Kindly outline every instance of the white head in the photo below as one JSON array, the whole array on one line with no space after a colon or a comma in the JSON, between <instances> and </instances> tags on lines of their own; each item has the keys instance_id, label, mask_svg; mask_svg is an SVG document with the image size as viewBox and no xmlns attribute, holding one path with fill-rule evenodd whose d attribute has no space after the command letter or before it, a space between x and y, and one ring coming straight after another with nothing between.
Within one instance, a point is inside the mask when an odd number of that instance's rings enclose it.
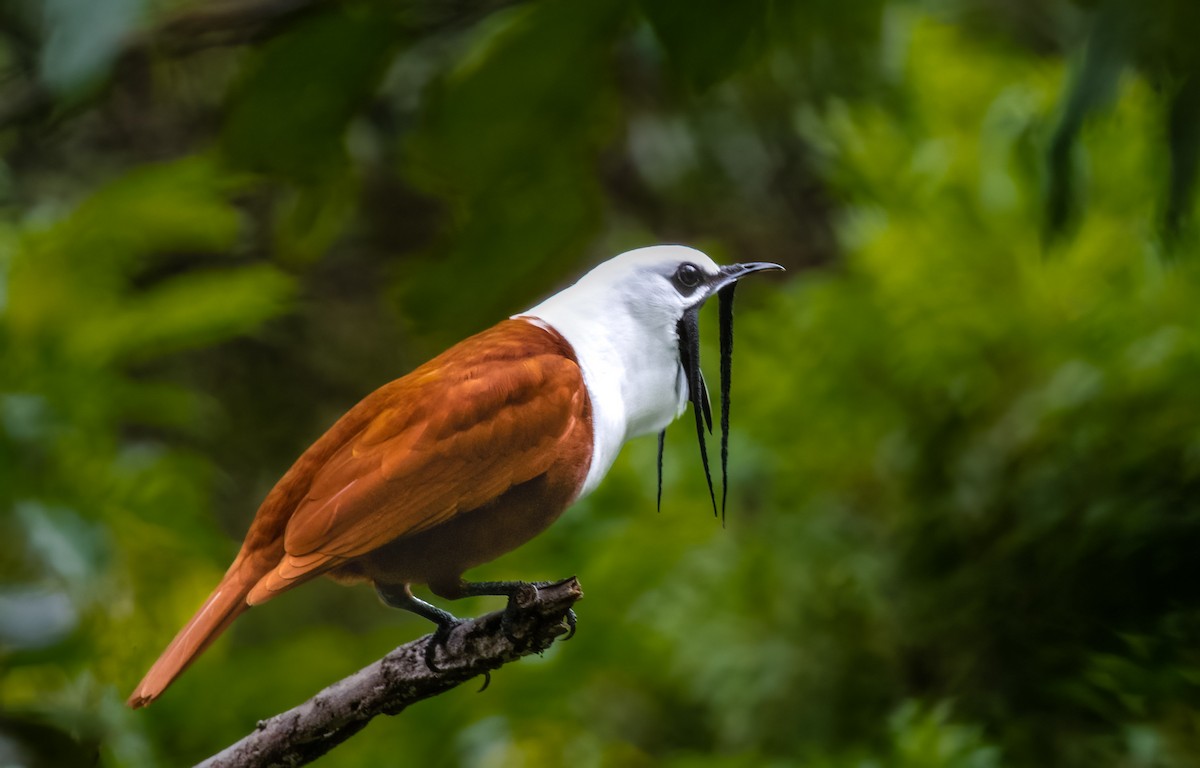
<instances>
[{"instance_id":1,"label":"white head","mask_svg":"<svg viewBox=\"0 0 1200 768\"><path fill-rule=\"evenodd\" d=\"M518 316L540 322L560 333L572 345L583 372L593 407L594 450L591 468L582 493L591 491L607 471L623 443L630 438L660 431L683 412L689 399L689 377L681 365L681 349L696 340L680 338L681 322L690 317L692 322L701 305L715 293L753 271L782 268L769 263L749 263L720 267L701 251L678 245L660 245L629 251L600 264L574 284Z\"/></svg>"},{"instance_id":2,"label":"white head","mask_svg":"<svg viewBox=\"0 0 1200 768\"><path fill-rule=\"evenodd\" d=\"M702 252L685 246L662 245L638 249L621 254L598 265L562 294L571 293L573 303L585 292L609 304L608 314L626 313L646 332L673 338L677 321L689 307L702 304L711 292L705 285L720 273L720 267Z\"/></svg>"}]
</instances>

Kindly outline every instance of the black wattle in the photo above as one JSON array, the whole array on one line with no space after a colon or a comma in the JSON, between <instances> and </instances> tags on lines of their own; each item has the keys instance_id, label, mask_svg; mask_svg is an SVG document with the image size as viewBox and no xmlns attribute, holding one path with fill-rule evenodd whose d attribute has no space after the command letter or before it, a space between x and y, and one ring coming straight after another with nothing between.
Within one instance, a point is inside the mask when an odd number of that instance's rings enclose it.
<instances>
[{"instance_id":1,"label":"black wattle","mask_svg":"<svg viewBox=\"0 0 1200 768\"><path fill-rule=\"evenodd\" d=\"M665 437L665 428L658 433L657 460L657 511L661 514L661 508L663 481L663 460Z\"/></svg>"},{"instance_id":2,"label":"black wattle","mask_svg":"<svg viewBox=\"0 0 1200 768\"><path fill-rule=\"evenodd\" d=\"M706 408L707 395L700 372L699 361L700 350L699 345L698 314L699 306L686 310L677 325L680 359L689 387L689 399L693 407L700 453L715 517L718 515L704 431L704 412L708 409L711 423L711 410Z\"/></svg>"},{"instance_id":3,"label":"black wattle","mask_svg":"<svg viewBox=\"0 0 1200 768\"><path fill-rule=\"evenodd\" d=\"M733 315L734 295L737 283L733 282L718 291L720 350L721 445L720 449L722 489L721 516L724 525L728 488L728 453L731 374L731 364L733 348Z\"/></svg>"}]
</instances>

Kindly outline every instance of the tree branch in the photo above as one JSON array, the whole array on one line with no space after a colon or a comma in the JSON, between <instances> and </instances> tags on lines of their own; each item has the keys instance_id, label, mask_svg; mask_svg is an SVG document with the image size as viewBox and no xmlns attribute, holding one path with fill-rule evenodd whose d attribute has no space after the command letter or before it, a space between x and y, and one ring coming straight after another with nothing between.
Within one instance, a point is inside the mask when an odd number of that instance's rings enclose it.
<instances>
[{"instance_id":1,"label":"tree branch","mask_svg":"<svg viewBox=\"0 0 1200 768\"><path fill-rule=\"evenodd\" d=\"M556 638L569 631L564 622L573 604L583 596L578 581L573 577L554 584L520 593L513 599L510 620L506 626L504 610L466 621L454 629L440 657L438 673L430 670L425 663L426 646L432 641L432 635L405 644L356 673L325 688L303 704L258 723L256 729L245 738L199 764L196 768L299 766L311 762L362 729L376 714L396 715L415 702L437 695L521 657L546 650Z\"/></svg>"}]
</instances>

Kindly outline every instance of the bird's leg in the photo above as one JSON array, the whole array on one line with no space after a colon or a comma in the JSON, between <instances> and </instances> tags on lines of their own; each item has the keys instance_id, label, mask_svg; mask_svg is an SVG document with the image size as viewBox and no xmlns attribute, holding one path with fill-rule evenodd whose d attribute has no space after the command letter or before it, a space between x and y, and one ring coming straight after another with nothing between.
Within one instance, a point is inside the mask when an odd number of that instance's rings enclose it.
<instances>
[{"instance_id":1,"label":"bird's leg","mask_svg":"<svg viewBox=\"0 0 1200 768\"><path fill-rule=\"evenodd\" d=\"M517 641L511 631L512 619L516 612L518 596L536 590L556 585L562 582L545 581L541 582L506 581L468 582L460 579L455 582L429 585L432 591L439 596L449 599L457 599L465 597L490 596L503 596L509 598L503 618L503 628L510 641ZM569 633L564 639L571 639L576 631L576 616L573 610L568 610L566 617Z\"/></svg>"},{"instance_id":2,"label":"bird's leg","mask_svg":"<svg viewBox=\"0 0 1200 768\"><path fill-rule=\"evenodd\" d=\"M386 584L375 582L377 593L383 602L390 607L406 610L427 619L437 625L431 641L425 647L425 661L428 668L434 673L442 671L436 663L436 652L439 646L445 649L451 633L455 627L463 621L450 613L414 596L408 584Z\"/></svg>"}]
</instances>

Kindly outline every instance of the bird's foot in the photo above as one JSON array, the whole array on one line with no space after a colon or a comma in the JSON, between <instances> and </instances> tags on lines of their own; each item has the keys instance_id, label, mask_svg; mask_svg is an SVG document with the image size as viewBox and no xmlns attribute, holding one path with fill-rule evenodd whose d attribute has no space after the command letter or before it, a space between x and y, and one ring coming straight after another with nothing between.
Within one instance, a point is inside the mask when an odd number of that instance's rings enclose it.
<instances>
[{"instance_id":1,"label":"bird's foot","mask_svg":"<svg viewBox=\"0 0 1200 768\"><path fill-rule=\"evenodd\" d=\"M536 599L538 587L545 585L538 583L516 582L510 582L506 584L508 601L501 617L501 629L506 639L513 645L519 644L520 640L515 631L516 621L519 617L521 610L531 604Z\"/></svg>"},{"instance_id":2,"label":"bird's foot","mask_svg":"<svg viewBox=\"0 0 1200 768\"><path fill-rule=\"evenodd\" d=\"M502 616L502 630L509 642L516 645L522 641L514 632L515 621L522 609L529 606L537 597L538 590L559 585L563 581L542 581L540 582L508 582L511 589L508 593L508 601ZM564 618L568 628L568 632L564 640L573 638L576 630L577 618L573 610L569 609Z\"/></svg>"},{"instance_id":3,"label":"bird's foot","mask_svg":"<svg viewBox=\"0 0 1200 768\"><path fill-rule=\"evenodd\" d=\"M450 620L440 622L425 647L424 656L425 663L430 672L440 673L444 670L439 666L436 659L438 648L442 650L444 654L448 652L448 642L454 630L465 621L447 614Z\"/></svg>"},{"instance_id":4,"label":"bird's foot","mask_svg":"<svg viewBox=\"0 0 1200 768\"><path fill-rule=\"evenodd\" d=\"M431 672L438 673L442 671L435 660L439 646L445 652L453 630L464 621L447 612L413 596L408 584L385 584L377 582L375 586L378 594L384 603L392 607L409 611L425 618L434 623L437 627L426 646L424 652L424 659L427 667Z\"/></svg>"},{"instance_id":5,"label":"bird's foot","mask_svg":"<svg viewBox=\"0 0 1200 768\"><path fill-rule=\"evenodd\" d=\"M562 638L563 641L572 639L575 635L577 624L577 617L573 609L568 609L564 617L564 620L568 628L566 636ZM530 584L537 590L545 588L556 587L574 579L576 577L572 576L556 581L534 582Z\"/></svg>"},{"instance_id":6,"label":"bird's foot","mask_svg":"<svg viewBox=\"0 0 1200 768\"><path fill-rule=\"evenodd\" d=\"M568 628L568 632L566 636L561 639L564 641L569 640L573 638L576 632L577 618L573 609L568 609L564 619Z\"/></svg>"},{"instance_id":7,"label":"bird's foot","mask_svg":"<svg viewBox=\"0 0 1200 768\"><path fill-rule=\"evenodd\" d=\"M435 594L451 599L474 596L507 596L507 604L501 618L501 630L508 641L515 646L520 646L525 639L517 633L517 624L522 611L532 605L536 601L539 590L560 585L574 577L556 581L525 582L521 581L470 582L460 580L449 584L443 583L430 585ZM576 617L573 611L568 611L565 618L568 629L566 639L570 639L575 633ZM427 608L424 615L429 615Z\"/></svg>"}]
</instances>

